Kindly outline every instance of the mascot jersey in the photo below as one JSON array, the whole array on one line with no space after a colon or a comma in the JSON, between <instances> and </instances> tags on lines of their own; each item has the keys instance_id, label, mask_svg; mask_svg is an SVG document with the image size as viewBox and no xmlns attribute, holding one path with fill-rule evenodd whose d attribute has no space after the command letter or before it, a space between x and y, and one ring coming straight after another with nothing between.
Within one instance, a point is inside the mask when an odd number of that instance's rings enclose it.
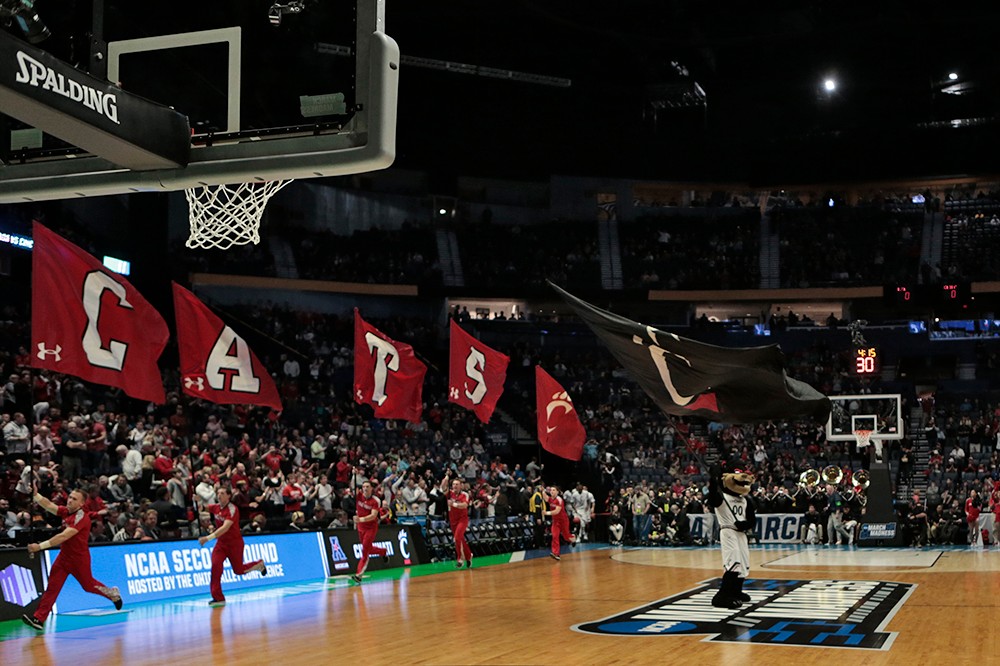
<instances>
[{"instance_id":1,"label":"mascot jersey","mask_svg":"<svg viewBox=\"0 0 1000 666\"><path fill-rule=\"evenodd\" d=\"M744 531L737 527L737 522L741 522L747 519L747 510L748 501L746 497L742 496L737 496L723 492L718 493L723 501L715 508L714 512L719 525L720 529L730 529Z\"/></svg>"}]
</instances>

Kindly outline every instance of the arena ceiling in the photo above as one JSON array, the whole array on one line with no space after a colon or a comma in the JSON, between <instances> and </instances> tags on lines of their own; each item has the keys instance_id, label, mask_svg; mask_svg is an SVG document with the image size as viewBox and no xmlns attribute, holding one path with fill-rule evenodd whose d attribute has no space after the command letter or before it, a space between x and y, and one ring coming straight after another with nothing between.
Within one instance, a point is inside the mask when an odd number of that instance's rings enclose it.
<instances>
[{"instance_id":1,"label":"arena ceiling","mask_svg":"<svg viewBox=\"0 0 1000 666\"><path fill-rule=\"evenodd\" d=\"M622 0L614 3L571 0L386 0L386 32L397 40L404 58L400 79L398 166L442 173L542 177L552 173L683 179L734 179L760 183L994 173L1000 114L1000 69L995 36L1000 28L1000 2L826 1L779 0L765 3L717 3L700 0ZM82 61L91 8L90 0L37 0L38 12L51 21L60 55ZM163 5L181 25L189 15L260 12L262 22L274 0L229 0L221 2L151 0L148 6ZM305 0L302 14L286 17L280 31L308 19L321 0ZM442 62L490 68L489 75L457 73L435 65ZM162 21L163 13L149 12L149 21ZM837 84L832 93L823 87L828 78Z\"/></svg>"}]
</instances>

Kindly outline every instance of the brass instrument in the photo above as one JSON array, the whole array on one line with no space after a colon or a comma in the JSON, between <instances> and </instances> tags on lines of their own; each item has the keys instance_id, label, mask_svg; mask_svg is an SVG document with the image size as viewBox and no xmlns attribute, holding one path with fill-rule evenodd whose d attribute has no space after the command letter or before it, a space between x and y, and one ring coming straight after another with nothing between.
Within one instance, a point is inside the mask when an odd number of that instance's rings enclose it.
<instances>
[{"instance_id":1,"label":"brass instrument","mask_svg":"<svg viewBox=\"0 0 1000 666\"><path fill-rule=\"evenodd\" d=\"M870 473L866 469L861 469L854 472L853 479L854 485L860 487L862 490L867 489L870 484Z\"/></svg>"},{"instance_id":2,"label":"brass instrument","mask_svg":"<svg viewBox=\"0 0 1000 666\"><path fill-rule=\"evenodd\" d=\"M820 478L820 473L814 469L809 469L801 473L798 484L799 485L804 488L812 488L819 484Z\"/></svg>"},{"instance_id":3,"label":"brass instrument","mask_svg":"<svg viewBox=\"0 0 1000 666\"><path fill-rule=\"evenodd\" d=\"M841 468L835 465L829 465L823 469L822 476L825 483L831 485L836 486L840 484L843 479L844 474Z\"/></svg>"}]
</instances>

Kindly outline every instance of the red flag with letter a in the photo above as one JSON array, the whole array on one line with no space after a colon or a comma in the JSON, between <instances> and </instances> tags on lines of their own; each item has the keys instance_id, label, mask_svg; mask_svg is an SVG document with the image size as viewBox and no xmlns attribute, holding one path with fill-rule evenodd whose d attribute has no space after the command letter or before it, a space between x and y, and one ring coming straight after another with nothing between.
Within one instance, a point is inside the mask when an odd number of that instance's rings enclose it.
<instances>
[{"instance_id":1,"label":"red flag with letter a","mask_svg":"<svg viewBox=\"0 0 1000 666\"><path fill-rule=\"evenodd\" d=\"M463 330L455 321L450 322L449 401L459 405L474 412L483 423L488 423L504 388L507 368L510 360L508 356L485 345Z\"/></svg>"},{"instance_id":2,"label":"red flag with letter a","mask_svg":"<svg viewBox=\"0 0 1000 666\"><path fill-rule=\"evenodd\" d=\"M536 400L538 435L542 447L551 453L572 461L579 461L582 456L586 433L570 398L564 388L540 366L536 366Z\"/></svg>"},{"instance_id":3,"label":"red flag with letter a","mask_svg":"<svg viewBox=\"0 0 1000 666\"><path fill-rule=\"evenodd\" d=\"M182 389L185 394L219 404L241 404L267 406L281 412L282 406L276 386L262 364L243 339L239 336L192 293L177 284L172 282L179 352Z\"/></svg>"},{"instance_id":4,"label":"red flag with letter a","mask_svg":"<svg viewBox=\"0 0 1000 666\"><path fill-rule=\"evenodd\" d=\"M36 222L33 227L31 353L32 367L73 375L90 382L117 387L134 398L160 403L165 403L165 394L157 362L168 340L169 332L164 320L126 279L109 271L93 256Z\"/></svg>"},{"instance_id":5,"label":"red flag with letter a","mask_svg":"<svg viewBox=\"0 0 1000 666\"><path fill-rule=\"evenodd\" d=\"M354 387L355 401L359 404L370 404L374 409L376 418L405 419L410 422L419 422L422 411L422 387L427 368L415 355L412 346L395 341L362 319L356 308L354 312L355 344Z\"/></svg>"}]
</instances>

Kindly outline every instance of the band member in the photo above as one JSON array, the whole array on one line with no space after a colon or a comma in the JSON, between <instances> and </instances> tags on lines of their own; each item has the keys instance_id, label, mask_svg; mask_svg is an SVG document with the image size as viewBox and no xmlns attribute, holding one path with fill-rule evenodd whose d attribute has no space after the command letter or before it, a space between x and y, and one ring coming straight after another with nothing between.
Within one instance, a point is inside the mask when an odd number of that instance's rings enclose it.
<instances>
[{"instance_id":1,"label":"band member","mask_svg":"<svg viewBox=\"0 0 1000 666\"><path fill-rule=\"evenodd\" d=\"M362 580L362 575L367 568L370 556L382 556L384 562L388 562L388 556L385 548L379 547L373 545L378 529L381 505L381 500L372 494L373 488L371 482L366 480L362 485L361 491L356 495L356 514L354 518L359 534L363 549L363 553L358 565L357 572L352 577L354 581L360 584Z\"/></svg>"},{"instance_id":2,"label":"band member","mask_svg":"<svg viewBox=\"0 0 1000 666\"><path fill-rule=\"evenodd\" d=\"M448 495L449 521L453 532L456 551L456 567L460 569L464 565L471 569L473 556L465 537L469 522L468 508L470 500L469 494L463 491L461 479L452 480L451 490Z\"/></svg>"},{"instance_id":3,"label":"band member","mask_svg":"<svg viewBox=\"0 0 1000 666\"><path fill-rule=\"evenodd\" d=\"M210 540L217 539L212 552L212 563L210 588L212 597L208 605L219 606L226 604L221 585L221 579L225 561L229 559L233 572L237 575L243 575L250 572L257 571L266 576L267 572L264 562L260 560L247 563L243 562L244 542L239 526L239 511L231 501L231 492L229 488L222 486L216 492L219 504L210 504L207 509L212 517L215 528L211 533L198 539L199 543L204 546Z\"/></svg>"},{"instance_id":4,"label":"band member","mask_svg":"<svg viewBox=\"0 0 1000 666\"><path fill-rule=\"evenodd\" d=\"M552 517L552 524L551 529L552 539L550 557L558 561L560 560L560 536L572 544L576 542L570 531L569 522L563 500L560 496L559 487L553 486L548 489L548 497L547 501L549 509L543 515Z\"/></svg>"},{"instance_id":5,"label":"band member","mask_svg":"<svg viewBox=\"0 0 1000 666\"><path fill-rule=\"evenodd\" d=\"M36 492L33 500L47 511L63 518L63 531L51 539L38 543L28 544L27 549L31 554L54 547L61 546L48 577L48 585L42 596L38 607L33 615L26 614L21 617L24 623L36 629L41 630L68 576L73 575L84 591L106 597L113 602L116 609L122 609L122 600L118 587L108 587L93 578L91 570L91 561L88 543L91 530L91 519L83 509L87 496L82 490L74 490L69 495L66 506L59 506Z\"/></svg>"}]
</instances>

